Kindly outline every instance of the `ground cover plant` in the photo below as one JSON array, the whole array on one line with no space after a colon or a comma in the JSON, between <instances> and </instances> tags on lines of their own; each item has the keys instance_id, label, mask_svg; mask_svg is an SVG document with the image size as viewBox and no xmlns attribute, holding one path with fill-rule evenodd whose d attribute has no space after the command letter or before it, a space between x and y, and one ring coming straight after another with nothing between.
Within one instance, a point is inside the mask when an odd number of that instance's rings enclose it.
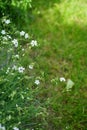
<instances>
[{"instance_id":1,"label":"ground cover plant","mask_svg":"<svg viewBox=\"0 0 87 130\"><path fill-rule=\"evenodd\" d=\"M0 95L0 129L3 130L51 130L86 130L87 128L87 73L87 50L86 52L87 44L87 15L86 11L87 7L87 1L85 0L73 1L75 0L48 0L46 1L42 0L35 1L33 0L30 9L22 6L20 8L26 12L24 20L26 24L22 24L22 20L19 15L17 20L10 16L6 15L3 16L0 21L1 24L0 29L1 34L0 35ZM18 6L18 3L13 3L14 6L20 9ZM25 1L23 0L21 5L25 5Z\"/></svg>"},{"instance_id":2,"label":"ground cover plant","mask_svg":"<svg viewBox=\"0 0 87 130\"><path fill-rule=\"evenodd\" d=\"M41 102L38 96L39 88L40 83L43 78L39 73L35 72L34 73L34 69L39 67L35 60L35 59L37 55L35 52L37 47L38 49L39 47L39 43L32 36L23 30L22 29L19 31L17 26L12 21L13 19L5 15L3 15L3 16L0 22L1 22L0 31L0 56L1 54L0 61L0 94L1 92L0 99L0 129L3 130L8 129L6 130L12 129L16 130L23 129L39 129L44 128L45 125L46 127L45 118L47 114L45 107L41 103ZM43 126L41 122L43 122Z\"/></svg>"}]
</instances>

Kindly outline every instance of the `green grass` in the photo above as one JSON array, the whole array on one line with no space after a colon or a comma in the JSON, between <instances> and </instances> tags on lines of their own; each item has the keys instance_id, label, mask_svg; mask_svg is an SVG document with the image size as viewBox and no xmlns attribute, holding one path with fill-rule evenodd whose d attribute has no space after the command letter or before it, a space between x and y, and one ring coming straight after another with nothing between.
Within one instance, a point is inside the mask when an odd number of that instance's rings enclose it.
<instances>
[{"instance_id":1,"label":"green grass","mask_svg":"<svg viewBox=\"0 0 87 130\"><path fill-rule=\"evenodd\" d=\"M87 44L87 27L86 29L87 23L87 15L86 11L87 7L87 1L85 0L86 1L78 0L80 1L68 0L54 1L50 1L48 0L47 2L38 0L38 2L33 1L33 5L34 9L32 9L33 18L31 21L29 28L30 33L33 33L36 38L40 43L41 46L39 52L39 58L37 58L37 61L40 65L40 69L45 72L45 80L46 82L44 87L46 86L47 91L45 93L42 89L43 95L47 94L47 98L51 100L51 104L49 106L48 110L50 114L48 120L49 124L48 129L51 130L65 129L72 130L86 130L87 128L87 110L86 112L87 106L86 102L87 98L87 91L86 93L87 87L87 55L87 50L86 52ZM67 79L70 79L75 83L74 87L71 92L66 93L65 91L63 94L64 87L65 89L66 84L62 84L57 81L57 85L53 84L50 83L51 80L63 76Z\"/></svg>"},{"instance_id":2,"label":"green grass","mask_svg":"<svg viewBox=\"0 0 87 130\"><path fill-rule=\"evenodd\" d=\"M37 9L41 13L39 17L37 13L35 16L34 22L31 23L30 31L37 37L40 42L41 46L43 46L42 50L39 51L44 52L40 54L43 55L43 58L47 58L47 62L52 62L51 68L52 67L58 69L57 72L58 75L58 71L62 70L62 73L68 76L69 77L73 76L74 80L79 80L80 83L82 81L77 77L82 77L82 79L86 82L87 82L86 77L86 67L87 63L86 56L86 50L85 48L87 47L86 43L87 39L86 34L87 29L86 28L86 10L87 4L86 2L78 1L74 2L73 0L71 1L65 1L58 3L57 2L53 3L53 6L51 7L48 6L48 8L44 10L45 3L42 2L43 8L41 8L41 4ZM64 72L64 68L68 71L69 72ZM36 5L36 6L39 5L39 0ZM32 11L35 13L37 12ZM62 69L63 66L63 71ZM78 85L81 86L80 84Z\"/></svg>"},{"instance_id":3,"label":"green grass","mask_svg":"<svg viewBox=\"0 0 87 130\"><path fill-rule=\"evenodd\" d=\"M24 67L27 67L27 69L24 75L20 76L21 78L20 80L16 80L18 74L14 75L12 79L11 75L6 78L11 79L11 82L6 84L4 82L4 78L1 73L0 81L0 85L5 86L1 89L6 92L6 87L10 91L15 92L15 86L17 90L20 87L20 93L16 91L15 96L12 92L14 98L16 97L15 101L11 100L12 95L8 96L12 103L7 104L8 110L11 111L11 108L14 107L14 103L20 105L22 110L19 110L19 117L17 117L17 122L14 114L18 112L11 113L14 117L11 123L9 120L6 125L13 123L8 129L9 130L19 121L21 121L21 125L19 124L16 125L22 130L26 129L27 130L32 130L34 127L34 130L87 130L87 50L87 8L87 0L46 0L48 1L40 0L36 1L32 0L32 9L29 9L28 15L28 19L26 14L25 24L23 24L23 28L31 35L31 39L36 39L39 44L38 48L31 48L33 49L28 48L28 43L22 46L26 49L24 59L20 53L19 53L21 57L19 61ZM74 82L74 86L72 87L71 91L66 91L66 86L69 78ZM26 66L32 62L35 64L33 71L29 71L28 66ZM34 83L35 78L39 78L41 82L39 86L35 86ZM59 82L60 77L65 77L66 82ZM19 97L24 96L25 100L20 99ZM18 26L22 22L19 18ZM27 99L28 95L31 96L29 100ZM28 103L31 105L27 108ZM9 113L6 114L7 118ZM34 79L30 78L34 76ZM5 122L3 118L3 124ZM3 58L0 58L1 59L3 62ZM11 89L8 88L11 87ZM5 99L6 101L6 95ZM33 124L36 123L36 125Z\"/></svg>"}]
</instances>

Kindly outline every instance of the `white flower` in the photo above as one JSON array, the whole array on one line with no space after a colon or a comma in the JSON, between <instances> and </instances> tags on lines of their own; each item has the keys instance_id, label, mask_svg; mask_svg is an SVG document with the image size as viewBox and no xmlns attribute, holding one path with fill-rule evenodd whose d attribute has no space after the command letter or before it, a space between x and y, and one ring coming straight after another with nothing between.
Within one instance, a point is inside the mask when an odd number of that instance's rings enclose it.
<instances>
[{"instance_id":1,"label":"white flower","mask_svg":"<svg viewBox=\"0 0 87 130\"><path fill-rule=\"evenodd\" d=\"M26 49L22 48L22 52L23 51Z\"/></svg>"},{"instance_id":2,"label":"white flower","mask_svg":"<svg viewBox=\"0 0 87 130\"><path fill-rule=\"evenodd\" d=\"M7 40L6 41L9 39L5 36L4 35L3 40Z\"/></svg>"},{"instance_id":3,"label":"white flower","mask_svg":"<svg viewBox=\"0 0 87 130\"><path fill-rule=\"evenodd\" d=\"M5 127L0 124L0 130L6 130Z\"/></svg>"},{"instance_id":4,"label":"white flower","mask_svg":"<svg viewBox=\"0 0 87 130\"><path fill-rule=\"evenodd\" d=\"M2 130L6 130L4 126L0 129Z\"/></svg>"},{"instance_id":5,"label":"white flower","mask_svg":"<svg viewBox=\"0 0 87 130\"><path fill-rule=\"evenodd\" d=\"M18 47L18 43L17 39L13 39L15 40L12 40L12 44L13 43L15 47Z\"/></svg>"},{"instance_id":6,"label":"white flower","mask_svg":"<svg viewBox=\"0 0 87 130\"><path fill-rule=\"evenodd\" d=\"M35 80L35 82L34 82L37 86L38 84L39 86L40 82L39 80Z\"/></svg>"},{"instance_id":7,"label":"white flower","mask_svg":"<svg viewBox=\"0 0 87 130\"><path fill-rule=\"evenodd\" d=\"M19 130L19 128L15 127L14 126L13 130Z\"/></svg>"},{"instance_id":8,"label":"white flower","mask_svg":"<svg viewBox=\"0 0 87 130\"><path fill-rule=\"evenodd\" d=\"M6 33L5 30L2 30L1 33L3 35L7 34Z\"/></svg>"},{"instance_id":9,"label":"white flower","mask_svg":"<svg viewBox=\"0 0 87 130\"><path fill-rule=\"evenodd\" d=\"M10 67L8 67L6 73L7 75L9 73Z\"/></svg>"},{"instance_id":10,"label":"white flower","mask_svg":"<svg viewBox=\"0 0 87 130\"><path fill-rule=\"evenodd\" d=\"M17 70L17 66L15 64L12 68L12 70Z\"/></svg>"},{"instance_id":11,"label":"white flower","mask_svg":"<svg viewBox=\"0 0 87 130\"><path fill-rule=\"evenodd\" d=\"M29 69L33 69L33 64L31 64L30 66L29 64Z\"/></svg>"},{"instance_id":12,"label":"white flower","mask_svg":"<svg viewBox=\"0 0 87 130\"><path fill-rule=\"evenodd\" d=\"M65 82L67 80L63 77L60 77L60 82Z\"/></svg>"},{"instance_id":13,"label":"white flower","mask_svg":"<svg viewBox=\"0 0 87 130\"><path fill-rule=\"evenodd\" d=\"M6 22L4 23L9 24L10 22L10 20L8 19L4 21Z\"/></svg>"},{"instance_id":14,"label":"white flower","mask_svg":"<svg viewBox=\"0 0 87 130\"><path fill-rule=\"evenodd\" d=\"M19 55L17 53L14 57L18 59L19 59Z\"/></svg>"},{"instance_id":15,"label":"white flower","mask_svg":"<svg viewBox=\"0 0 87 130\"><path fill-rule=\"evenodd\" d=\"M37 41L36 40L32 40L30 43L32 47L35 46L37 46Z\"/></svg>"},{"instance_id":16,"label":"white flower","mask_svg":"<svg viewBox=\"0 0 87 130\"><path fill-rule=\"evenodd\" d=\"M25 39L29 38L29 36L27 32L25 35Z\"/></svg>"},{"instance_id":17,"label":"white flower","mask_svg":"<svg viewBox=\"0 0 87 130\"><path fill-rule=\"evenodd\" d=\"M24 36L25 32L23 31L21 31L20 34L20 36Z\"/></svg>"},{"instance_id":18,"label":"white flower","mask_svg":"<svg viewBox=\"0 0 87 130\"><path fill-rule=\"evenodd\" d=\"M8 35L6 36L10 39L12 39L10 35Z\"/></svg>"},{"instance_id":19,"label":"white flower","mask_svg":"<svg viewBox=\"0 0 87 130\"><path fill-rule=\"evenodd\" d=\"M21 66L21 67L18 68L19 73L23 73L25 69L25 68Z\"/></svg>"}]
</instances>

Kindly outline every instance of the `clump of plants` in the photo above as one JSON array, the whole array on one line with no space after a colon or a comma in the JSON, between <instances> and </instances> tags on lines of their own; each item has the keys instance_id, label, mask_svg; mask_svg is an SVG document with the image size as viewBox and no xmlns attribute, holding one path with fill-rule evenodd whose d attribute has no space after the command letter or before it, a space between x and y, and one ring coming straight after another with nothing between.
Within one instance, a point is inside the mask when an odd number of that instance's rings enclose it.
<instances>
[{"instance_id":1,"label":"clump of plants","mask_svg":"<svg viewBox=\"0 0 87 130\"><path fill-rule=\"evenodd\" d=\"M38 96L38 94L40 91L40 86L43 79L40 75L35 72L35 71L38 67L37 68L38 65L35 59L37 56L35 52L39 47L39 43L27 32L21 29L20 31L16 29L16 26L12 23L10 18L5 16L3 16L1 21L0 36L0 84L0 94L1 92L0 101L0 130L43 130L47 124L46 123L46 119L47 113L46 109Z\"/></svg>"},{"instance_id":2,"label":"clump of plants","mask_svg":"<svg viewBox=\"0 0 87 130\"><path fill-rule=\"evenodd\" d=\"M31 17L30 16L30 9L32 6L31 7L32 0L3 0L5 1L1 0L0 3L0 18L1 18L5 15L6 16L10 16L10 18L11 18L13 23L15 23L18 28L22 28L20 27L24 25L22 24L26 24L27 20L26 22L27 18Z\"/></svg>"}]
</instances>

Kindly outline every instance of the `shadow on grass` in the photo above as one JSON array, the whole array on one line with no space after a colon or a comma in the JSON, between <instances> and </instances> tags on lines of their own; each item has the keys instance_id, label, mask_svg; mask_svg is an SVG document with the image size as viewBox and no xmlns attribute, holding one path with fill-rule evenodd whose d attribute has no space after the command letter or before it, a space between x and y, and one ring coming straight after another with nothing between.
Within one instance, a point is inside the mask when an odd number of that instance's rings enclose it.
<instances>
[{"instance_id":1,"label":"shadow on grass","mask_svg":"<svg viewBox=\"0 0 87 130\"><path fill-rule=\"evenodd\" d=\"M41 0L35 1L33 0L32 2L32 6L35 8L41 8L46 9L51 8L55 3L59 4L57 3L61 3L61 0L45 0L47 1Z\"/></svg>"}]
</instances>

